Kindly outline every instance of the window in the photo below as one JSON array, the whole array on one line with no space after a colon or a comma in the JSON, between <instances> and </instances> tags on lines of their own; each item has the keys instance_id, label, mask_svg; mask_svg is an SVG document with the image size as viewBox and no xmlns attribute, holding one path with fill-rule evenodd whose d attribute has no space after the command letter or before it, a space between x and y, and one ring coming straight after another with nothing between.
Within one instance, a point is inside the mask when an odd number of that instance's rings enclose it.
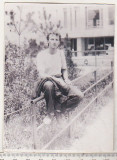
<instances>
[{"instance_id":1,"label":"window","mask_svg":"<svg viewBox=\"0 0 117 160\"><path fill-rule=\"evenodd\" d=\"M103 24L103 10L102 9L98 9L86 8L86 26L89 28L97 28L102 26Z\"/></svg>"},{"instance_id":2,"label":"window","mask_svg":"<svg viewBox=\"0 0 117 160\"><path fill-rule=\"evenodd\" d=\"M114 47L114 37L106 37L105 40L105 44L109 46L110 47Z\"/></svg>"},{"instance_id":3,"label":"window","mask_svg":"<svg viewBox=\"0 0 117 160\"><path fill-rule=\"evenodd\" d=\"M77 39L76 38L72 38L71 41L71 50L77 51Z\"/></svg>"},{"instance_id":4,"label":"window","mask_svg":"<svg viewBox=\"0 0 117 160\"><path fill-rule=\"evenodd\" d=\"M75 8L75 27L77 27L77 10Z\"/></svg>"},{"instance_id":5,"label":"window","mask_svg":"<svg viewBox=\"0 0 117 160\"><path fill-rule=\"evenodd\" d=\"M72 9L70 7L70 28L72 31Z\"/></svg>"},{"instance_id":6,"label":"window","mask_svg":"<svg viewBox=\"0 0 117 160\"><path fill-rule=\"evenodd\" d=\"M74 9L75 21L75 27L77 27L77 23L78 19L77 21L78 15L78 7L75 7Z\"/></svg>"},{"instance_id":7,"label":"window","mask_svg":"<svg viewBox=\"0 0 117 160\"><path fill-rule=\"evenodd\" d=\"M85 50L94 50L95 48L95 39L93 38L86 38L85 41Z\"/></svg>"},{"instance_id":8,"label":"window","mask_svg":"<svg viewBox=\"0 0 117 160\"><path fill-rule=\"evenodd\" d=\"M111 47L114 47L114 37L98 37L94 38L85 38L85 50L108 50L110 46Z\"/></svg>"},{"instance_id":9,"label":"window","mask_svg":"<svg viewBox=\"0 0 117 160\"><path fill-rule=\"evenodd\" d=\"M67 28L67 9L66 8L62 9L64 10L64 27Z\"/></svg>"},{"instance_id":10,"label":"window","mask_svg":"<svg viewBox=\"0 0 117 160\"><path fill-rule=\"evenodd\" d=\"M98 37L100 38L95 38L95 50L104 50L105 49L104 46L104 37Z\"/></svg>"},{"instance_id":11,"label":"window","mask_svg":"<svg viewBox=\"0 0 117 160\"><path fill-rule=\"evenodd\" d=\"M108 15L109 21L109 25L113 25L114 23L114 17L115 7L113 6L109 6L108 9Z\"/></svg>"}]
</instances>

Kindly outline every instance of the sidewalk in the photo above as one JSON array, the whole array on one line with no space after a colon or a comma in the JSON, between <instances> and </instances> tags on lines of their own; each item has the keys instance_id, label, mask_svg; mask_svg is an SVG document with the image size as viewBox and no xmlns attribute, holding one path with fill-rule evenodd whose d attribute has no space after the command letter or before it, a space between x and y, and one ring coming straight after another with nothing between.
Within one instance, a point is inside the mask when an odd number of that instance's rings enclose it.
<instances>
[{"instance_id":1,"label":"sidewalk","mask_svg":"<svg viewBox=\"0 0 117 160\"><path fill-rule=\"evenodd\" d=\"M103 152L112 151L113 147L113 108L112 110L113 105L113 101L111 99L111 102L107 105L102 107L104 108L102 109L96 119L90 125L90 126L88 125L85 131L86 131L85 135L81 138L80 139L76 139L70 149L73 150L75 149L73 148L77 148L77 151L80 152Z\"/></svg>"}]
</instances>

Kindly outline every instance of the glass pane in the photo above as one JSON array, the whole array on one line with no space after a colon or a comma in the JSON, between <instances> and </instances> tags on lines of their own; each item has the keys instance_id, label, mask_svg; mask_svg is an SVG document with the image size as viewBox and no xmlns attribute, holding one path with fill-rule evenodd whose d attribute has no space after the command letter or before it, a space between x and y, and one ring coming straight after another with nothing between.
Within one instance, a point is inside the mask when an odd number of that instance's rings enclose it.
<instances>
[{"instance_id":1,"label":"glass pane","mask_svg":"<svg viewBox=\"0 0 117 160\"><path fill-rule=\"evenodd\" d=\"M100 25L100 21L99 10L89 10L88 13L88 26L95 26L93 27L98 26Z\"/></svg>"},{"instance_id":2,"label":"glass pane","mask_svg":"<svg viewBox=\"0 0 117 160\"><path fill-rule=\"evenodd\" d=\"M108 11L109 20L109 24L112 25L114 24L114 17L115 7L113 6L109 6Z\"/></svg>"},{"instance_id":3,"label":"glass pane","mask_svg":"<svg viewBox=\"0 0 117 160\"><path fill-rule=\"evenodd\" d=\"M98 50L104 50L104 38L95 38L95 49Z\"/></svg>"}]
</instances>

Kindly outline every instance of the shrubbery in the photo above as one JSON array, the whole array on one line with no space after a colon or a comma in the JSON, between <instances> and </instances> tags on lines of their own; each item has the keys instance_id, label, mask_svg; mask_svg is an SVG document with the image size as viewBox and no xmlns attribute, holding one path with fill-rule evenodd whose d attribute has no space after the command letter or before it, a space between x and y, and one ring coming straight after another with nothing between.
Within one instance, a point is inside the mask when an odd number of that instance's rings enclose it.
<instances>
[{"instance_id":1,"label":"shrubbery","mask_svg":"<svg viewBox=\"0 0 117 160\"><path fill-rule=\"evenodd\" d=\"M36 21L34 21L35 12L30 12L25 16L23 16L23 11L21 6L17 6L18 14L14 11L14 9L10 11L5 11L5 14L8 19L6 22L6 25L9 30L9 33L13 32L16 33L18 42L18 46L10 43L7 43L5 47L5 113L8 113L14 111L12 110L17 110L24 107L30 106L30 101L34 87L35 82L39 79L39 76L35 65L33 61L33 60L37 55L38 52L47 47L45 43L42 41L38 42L41 44L37 44L36 40L35 39L31 39L28 41L30 45L22 47L22 45L21 47L23 41L21 41L23 37L24 31L27 31L33 33L34 35L39 33L45 37L51 32L59 32L62 28L60 19L56 24L52 22L51 14L47 14L46 10L43 8L41 12L39 12L39 19ZM67 38L65 40L66 44L65 48L68 67L69 78L72 79L76 77L76 74L74 69L74 65L71 59L71 54L67 48L68 48L67 44L68 36L67 34ZM24 41L27 40L28 39L24 39Z\"/></svg>"},{"instance_id":2,"label":"shrubbery","mask_svg":"<svg viewBox=\"0 0 117 160\"><path fill-rule=\"evenodd\" d=\"M42 46L44 45L40 45L40 46L36 44L36 41L32 40L29 41L29 46L25 49L20 48L16 45L10 43L6 44L5 51L5 97L5 113L9 113L15 110L17 110L21 108L27 107L31 105L30 102L32 94L32 90L33 92L35 82L39 79L39 75L35 65L33 61L33 58L35 58L38 52L42 50ZM67 51L66 52L66 56L68 68L69 78L72 79L76 77L76 73L74 69L74 65L71 59L71 53Z\"/></svg>"},{"instance_id":3,"label":"shrubbery","mask_svg":"<svg viewBox=\"0 0 117 160\"><path fill-rule=\"evenodd\" d=\"M12 112L12 110L17 110L28 105L30 105L29 100L31 98L32 90L35 81L37 80L38 76L36 68L37 67L33 64L30 56L26 54L25 50L18 48L19 47L10 43L6 45L5 50L5 89L5 113Z\"/></svg>"},{"instance_id":4,"label":"shrubbery","mask_svg":"<svg viewBox=\"0 0 117 160\"><path fill-rule=\"evenodd\" d=\"M72 60L72 55L71 50L65 50L66 54L66 59L68 70L68 76L70 80L71 80L75 79L78 75L77 76L77 71L75 67L76 67Z\"/></svg>"}]
</instances>

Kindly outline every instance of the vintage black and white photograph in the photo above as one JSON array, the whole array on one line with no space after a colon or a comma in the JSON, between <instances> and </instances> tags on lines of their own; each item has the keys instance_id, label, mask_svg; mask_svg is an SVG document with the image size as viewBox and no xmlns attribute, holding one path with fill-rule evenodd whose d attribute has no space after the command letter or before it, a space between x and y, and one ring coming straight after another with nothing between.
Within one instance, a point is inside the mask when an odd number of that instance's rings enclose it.
<instances>
[{"instance_id":1,"label":"vintage black and white photograph","mask_svg":"<svg viewBox=\"0 0 117 160\"><path fill-rule=\"evenodd\" d=\"M112 4L87 4L47 3L5 3L4 24L5 39L4 76L4 135L3 146L4 150L32 150L40 151L44 150L51 151L62 151L87 152L102 152L113 151L113 121L114 99L114 76L113 72L114 66L114 52L115 6Z\"/></svg>"}]
</instances>

